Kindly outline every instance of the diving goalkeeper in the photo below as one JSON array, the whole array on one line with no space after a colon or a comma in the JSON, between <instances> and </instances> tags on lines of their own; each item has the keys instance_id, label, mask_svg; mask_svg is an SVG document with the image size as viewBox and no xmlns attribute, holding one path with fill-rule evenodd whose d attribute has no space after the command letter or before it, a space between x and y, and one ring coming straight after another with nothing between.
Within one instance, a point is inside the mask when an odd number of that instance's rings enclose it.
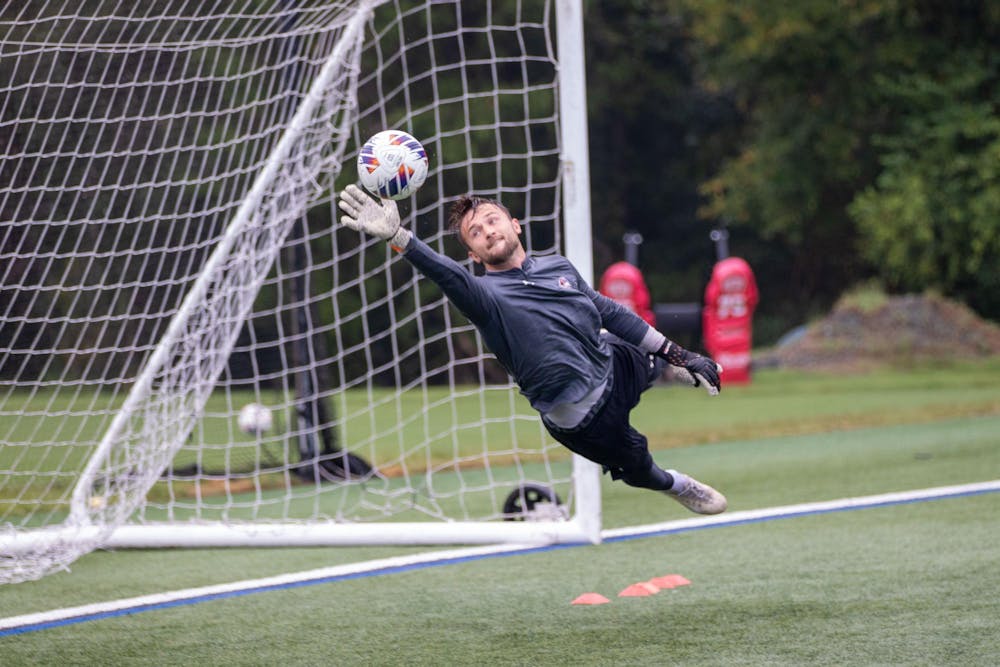
<instances>
[{"instance_id":1,"label":"diving goalkeeper","mask_svg":"<svg viewBox=\"0 0 1000 667\"><path fill-rule=\"evenodd\" d=\"M696 386L703 384L711 395L719 394L721 369L712 359L684 350L623 306L591 289L568 260L560 255L528 257L519 239L521 225L499 201L473 196L458 198L449 209L449 224L473 261L485 267L485 275L478 278L453 260L436 252L401 226L395 201L376 201L353 184L340 194L341 222L351 228L386 240L424 275L436 283L460 311L477 327L489 349L515 380L551 435L572 451L601 465L614 478L632 486L661 491L697 514L719 514L728 506L723 494L685 474L657 466L650 455L646 438L629 424L629 414L658 373L662 362L687 370ZM615 335L602 335L602 328Z\"/></svg>"}]
</instances>

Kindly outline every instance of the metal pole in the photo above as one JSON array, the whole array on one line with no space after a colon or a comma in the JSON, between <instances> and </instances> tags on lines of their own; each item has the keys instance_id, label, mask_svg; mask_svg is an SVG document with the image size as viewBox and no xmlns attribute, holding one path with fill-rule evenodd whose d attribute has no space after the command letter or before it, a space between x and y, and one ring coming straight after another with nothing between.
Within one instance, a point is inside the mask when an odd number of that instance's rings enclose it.
<instances>
[{"instance_id":1,"label":"metal pole","mask_svg":"<svg viewBox=\"0 0 1000 667\"><path fill-rule=\"evenodd\" d=\"M723 227L721 228L713 229L710 234L711 240L715 242L716 249L717 261L720 261L729 257L729 250L728 241L729 235L728 230Z\"/></svg>"},{"instance_id":2,"label":"metal pole","mask_svg":"<svg viewBox=\"0 0 1000 667\"><path fill-rule=\"evenodd\" d=\"M625 247L625 261L630 264L637 267L639 266L639 249L644 239L640 233L633 231L624 233L623 240Z\"/></svg>"},{"instance_id":3,"label":"metal pole","mask_svg":"<svg viewBox=\"0 0 1000 667\"><path fill-rule=\"evenodd\" d=\"M583 32L582 0L557 0L560 124L562 143L565 254L586 281L592 282L593 276L587 110ZM587 540L598 544L601 539L601 505L600 468L595 464L575 454L573 460L576 513L574 520Z\"/></svg>"}]
</instances>

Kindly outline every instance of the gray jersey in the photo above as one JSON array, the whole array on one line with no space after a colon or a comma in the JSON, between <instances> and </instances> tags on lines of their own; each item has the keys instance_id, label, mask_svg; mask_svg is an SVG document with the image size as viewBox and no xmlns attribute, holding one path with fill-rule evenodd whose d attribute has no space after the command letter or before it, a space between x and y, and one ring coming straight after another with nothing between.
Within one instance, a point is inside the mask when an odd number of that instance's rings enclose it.
<instances>
[{"instance_id":1,"label":"gray jersey","mask_svg":"<svg viewBox=\"0 0 1000 667\"><path fill-rule=\"evenodd\" d=\"M593 290L568 260L560 255L528 257L521 268L475 276L455 261L434 251L414 236L405 248L404 257L422 273L436 283L460 311L477 327L489 349L512 376L534 408L544 414L557 404L576 403L607 380L611 372L611 351L599 333L602 327L630 343L640 346L650 331L649 325L625 307Z\"/></svg>"}]
</instances>

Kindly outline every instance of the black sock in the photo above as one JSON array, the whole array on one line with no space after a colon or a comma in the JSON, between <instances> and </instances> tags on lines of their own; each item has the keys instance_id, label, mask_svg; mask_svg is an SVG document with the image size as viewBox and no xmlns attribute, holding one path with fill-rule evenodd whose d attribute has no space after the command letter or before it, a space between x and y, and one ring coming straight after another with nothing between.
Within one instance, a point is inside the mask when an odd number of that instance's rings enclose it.
<instances>
[{"instance_id":1,"label":"black sock","mask_svg":"<svg viewBox=\"0 0 1000 667\"><path fill-rule=\"evenodd\" d=\"M620 475L623 482L631 486L661 491L669 490L673 485L674 480L671 474L652 463L651 466L646 472L637 474L633 473Z\"/></svg>"}]
</instances>

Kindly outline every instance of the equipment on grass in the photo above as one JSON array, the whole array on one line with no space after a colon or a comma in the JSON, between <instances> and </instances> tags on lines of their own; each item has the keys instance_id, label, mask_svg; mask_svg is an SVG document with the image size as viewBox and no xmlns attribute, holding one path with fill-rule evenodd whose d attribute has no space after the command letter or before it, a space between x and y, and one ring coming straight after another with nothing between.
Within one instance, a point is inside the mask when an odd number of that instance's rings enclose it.
<instances>
[{"instance_id":1,"label":"equipment on grass","mask_svg":"<svg viewBox=\"0 0 1000 667\"><path fill-rule=\"evenodd\" d=\"M357 161L358 175L361 183L369 192L383 198L398 200L408 198L422 186L428 174L428 159L426 151L420 142L408 133L397 130L385 130L375 134L362 145Z\"/></svg>"},{"instance_id":2,"label":"equipment on grass","mask_svg":"<svg viewBox=\"0 0 1000 667\"><path fill-rule=\"evenodd\" d=\"M535 521L566 518L566 509L558 495L550 488L543 485L531 483L526 483L520 485L510 493L504 503L503 510L505 520L512 521L520 520Z\"/></svg>"},{"instance_id":3,"label":"equipment on grass","mask_svg":"<svg viewBox=\"0 0 1000 667\"><path fill-rule=\"evenodd\" d=\"M707 351L719 364L726 368L726 384L745 384L751 381L752 351L752 333L753 315L759 299L759 294L753 270L744 259L736 257L728 257L716 263L713 268L711 278L705 289L705 306L702 314L704 343Z\"/></svg>"},{"instance_id":4,"label":"equipment on grass","mask_svg":"<svg viewBox=\"0 0 1000 667\"><path fill-rule=\"evenodd\" d=\"M592 277L581 2L524 2L320 0L177 4L154 0L133 13L110 3L79 3L68 13L57 3L27 3L4 19L2 71L6 146L0 241L0 583L38 578L99 547L353 544L542 543L600 540L599 470L555 443L466 319L380 240L361 238L333 221L337 194L356 179L354 165L366 139L385 127L406 127L435 158L423 187L411 194L403 222L438 250L464 256L446 233L446 205L467 192L498 196L528 222L523 240L530 253L564 252L589 281ZM538 480L567 498L570 520L503 522L503 498L527 479ZM250 437L239 429L236 416L248 401L266 404L274 418L272 429Z\"/></svg>"},{"instance_id":5,"label":"equipment on grass","mask_svg":"<svg viewBox=\"0 0 1000 667\"><path fill-rule=\"evenodd\" d=\"M250 403L241 408L238 418L238 424L241 431L248 434L261 435L272 429L273 423L273 419L270 410L258 403Z\"/></svg>"}]
</instances>

